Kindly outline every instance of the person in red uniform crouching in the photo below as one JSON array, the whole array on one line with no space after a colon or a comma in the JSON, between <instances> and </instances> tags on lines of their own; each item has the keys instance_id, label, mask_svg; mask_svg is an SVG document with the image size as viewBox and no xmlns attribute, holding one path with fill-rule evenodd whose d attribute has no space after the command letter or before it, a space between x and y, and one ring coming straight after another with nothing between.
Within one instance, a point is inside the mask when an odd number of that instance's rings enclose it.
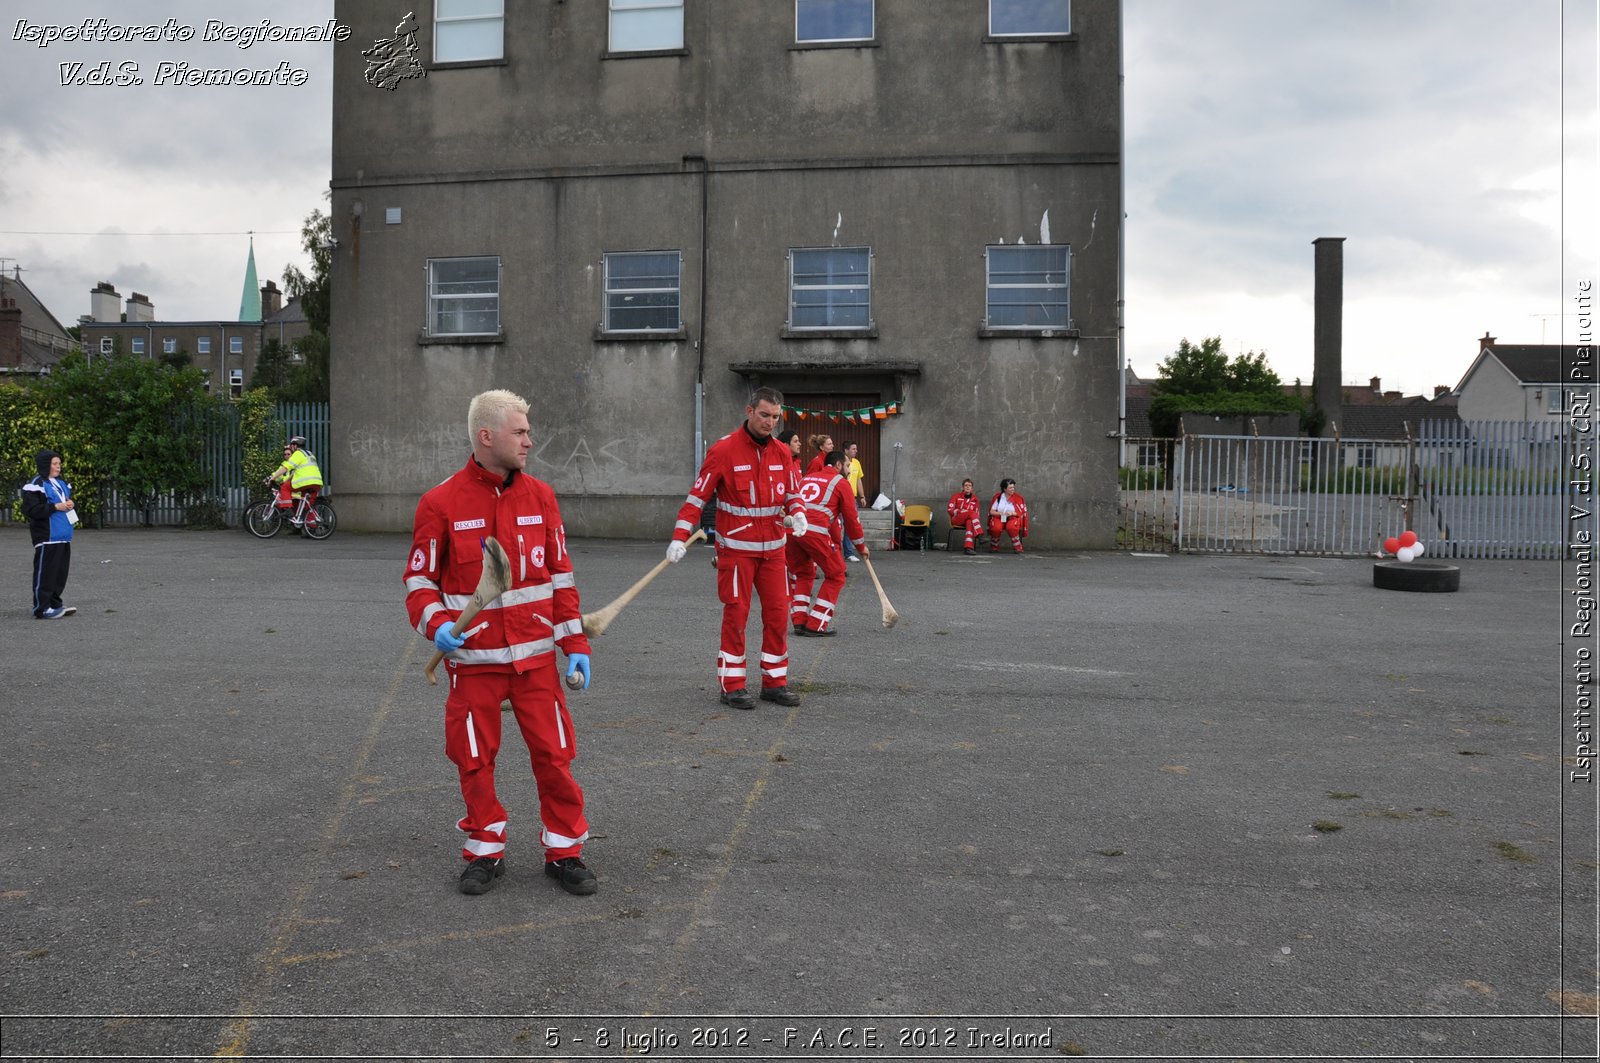
<instances>
[{"instance_id":1,"label":"person in red uniform crouching","mask_svg":"<svg viewBox=\"0 0 1600 1063\"><path fill-rule=\"evenodd\" d=\"M785 560L785 513L792 515L797 535L806 531L789 449L772 437L782 414L782 393L772 388L759 388L753 393L745 410L745 423L711 445L678 516L666 557L675 564L686 555L686 540L699 524L703 506L715 498L718 598L724 604L717 667L721 702L739 709L754 709L755 701L746 687L745 630L753 595L761 599L762 639L760 661L760 699L791 707L800 703L799 695L787 689L788 575Z\"/></svg>"},{"instance_id":2,"label":"person in red uniform crouching","mask_svg":"<svg viewBox=\"0 0 1600 1063\"><path fill-rule=\"evenodd\" d=\"M1010 535L1015 553L1020 555L1024 552L1022 541L1028 534L1029 522L1027 506L1024 498L1016 489L1015 479L1005 478L1000 481L1000 489L991 501L989 511L990 552L998 552L1001 533Z\"/></svg>"},{"instance_id":3,"label":"person in red uniform crouching","mask_svg":"<svg viewBox=\"0 0 1600 1063\"><path fill-rule=\"evenodd\" d=\"M846 582L845 564L834 544L831 531L835 518L841 518L845 533L862 557L870 557L854 496L840 469L849 460L842 452L834 451L825 454L821 470L807 474L799 483L799 496L804 506L807 530L790 538L787 550L792 589L790 617L795 635L805 637L829 637L836 634L831 625L837 600ZM812 594L815 568L821 568L823 580L820 590Z\"/></svg>"},{"instance_id":4,"label":"person in red uniform crouching","mask_svg":"<svg viewBox=\"0 0 1600 1063\"><path fill-rule=\"evenodd\" d=\"M984 532L980 514L980 504L974 493L974 485L972 479L964 479L961 485L961 490L952 496L947 505L947 509L953 528L963 528L965 533L964 550L965 555L975 555L975 539Z\"/></svg>"},{"instance_id":5,"label":"person in red uniform crouching","mask_svg":"<svg viewBox=\"0 0 1600 1063\"><path fill-rule=\"evenodd\" d=\"M413 539L405 572L406 606L411 625L446 655L449 690L445 706L445 754L457 767L467 814L455 824L465 835L460 892L486 893L505 872L507 812L496 796L494 776L502 729L502 701L507 700L529 751L539 799L545 872L571 894L594 894L599 883L579 855L588 833L583 794L568 766L576 754L574 730L557 671L557 646L567 655L567 675L580 674L585 689L590 681L589 645L581 626L580 601L553 488L523 472L531 443L526 401L508 391L486 391L471 400L466 418L474 449L464 468L422 496L416 511ZM510 557L510 585L459 638L450 632L453 622L471 598L481 576L483 541L492 535Z\"/></svg>"}]
</instances>

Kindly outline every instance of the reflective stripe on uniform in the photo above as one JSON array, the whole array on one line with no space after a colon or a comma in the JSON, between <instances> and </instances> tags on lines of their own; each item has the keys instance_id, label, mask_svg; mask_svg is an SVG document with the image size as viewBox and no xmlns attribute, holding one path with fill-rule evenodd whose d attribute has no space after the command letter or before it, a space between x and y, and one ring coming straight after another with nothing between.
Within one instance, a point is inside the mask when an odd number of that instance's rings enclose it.
<instances>
[{"instance_id":1,"label":"reflective stripe on uniform","mask_svg":"<svg viewBox=\"0 0 1600 1063\"><path fill-rule=\"evenodd\" d=\"M718 507L719 511L742 517L768 517L781 515L784 511L784 506L746 507L734 505L718 498Z\"/></svg>"},{"instance_id":2,"label":"reflective stripe on uniform","mask_svg":"<svg viewBox=\"0 0 1600 1063\"><path fill-rule=\"evenodd\" d=\"M785 546L785 538L774 540L758 542L747 542L725 536L718 536L718 547L734 550L749 552L765 552L779 549Z\"/></svg>"},{"instance_id":3,"label":"reflective stripe on uniform","mask_svg":"<svg viewBox=\"0 0 1600 1063\"><path fill-rule=\"evenodd\" d=\"M542 639L531 642L515 644L511 646L491 649L460 649L453 651L452 658L461 665L481 664L508 664L554 652L555 644L554 639Z\"/></svg>"}]
</instances>

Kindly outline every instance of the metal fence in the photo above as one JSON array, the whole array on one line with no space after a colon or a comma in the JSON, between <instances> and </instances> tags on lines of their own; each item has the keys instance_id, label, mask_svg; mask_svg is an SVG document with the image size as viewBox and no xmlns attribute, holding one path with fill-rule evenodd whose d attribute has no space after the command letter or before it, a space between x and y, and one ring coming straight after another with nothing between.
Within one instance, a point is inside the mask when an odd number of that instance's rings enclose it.
<instances>
[{"instance_id":1,"label":"metal fence","mask_svg":"<svg viewBox=\"0 0 1600 1063\"><path fill-rule=\"evenodd\" d=\"M1414 528L1435 556L1458 558L1561 559L1567 537L1568 443L1563 422L1422 422L1416 471L1418 503Z\"/></svg>"},{"instance_id":2,"label":"metal fence","mask_svg":"<svg viewBox=\"0 0 1600 1063\"><path fill-rule=\"evenodd\" d=\"M236 524L256 485L243 483L242 473L244 450L237 407L229 405L209 412L202 428L203 440L200 462L211 478L211 491L229 522ZM104 526L183 525L188 515L184 505L169 493L143 506L125 497L113 484L103 492L97 522ZM273 413L286 438L296 435L306 436L308 449L316 455L326 483L333 484L329 445L329 408L327 403L279 403Z\"/></svg>"},{"instance_id":3,"label":"metal fence","mask_svg":"<svg viewBox=\"0 0 1600 1063\"><path fill-rule=\"evenodd\" d=\"M1118 546L1130 550L1357 556L1376 554L1385 539L1413 529L1431 556L1459 558L1559 558L1565 542L1564 445L1560 423L1423 421L1414 437L1402 440L1193 435L1177 439L1129 439L1127 452L1137 463L1122 469Z\"/></svg>"}]
</instances>

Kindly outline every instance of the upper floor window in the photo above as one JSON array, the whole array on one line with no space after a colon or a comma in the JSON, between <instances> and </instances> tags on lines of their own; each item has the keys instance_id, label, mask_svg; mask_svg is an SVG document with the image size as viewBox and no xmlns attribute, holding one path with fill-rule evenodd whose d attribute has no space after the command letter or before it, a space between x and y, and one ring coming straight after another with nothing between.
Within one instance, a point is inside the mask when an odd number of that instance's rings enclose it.
<instances>
[{"instance_id":1,"label":"upper floor window","mask_svg":"<svg viewBox=\"0 0 1600 1063\"><path fill-rule=\"evenodd\" d=\"M1065 35L1070 33L1070 0L989 0L989 32L991 36L1026 36Z\"/></svg>"},{"instance_id":2,"label":"upper floor window","mask_svg":"<svg viewBox=\"0 0 1600 1063\"><path fill-rule=\"evenodd\" d=\"M428 333L434 336L470 335L494 335L500 331L500 307L501 263L497 256L431 259L427 263L428 287Z\"/></svg>"},{"instance_id":3,"label":"upper floor window","mask_svg":"<svg viewBox=\"0 0 1600 1063\"><path fill-rule=\"evenodd\" d=\"M165 337L162 341L163 354L175 354L177 350L177 341L175 337Z\"/></svg>"},{"instance_id":4,"label":"upper floor window","mask_svg":"<svg viewBox=\"0 0 1600 1063\"><path fill-rule=\"evenodd\" d=\"M141 355L145 353L145 340L141 337L133 337L131 340L131 352L136 355Z\"/></svg>"},{"instance_id":5,"label":"upper floor window","mask_svg":"<svg viewBox=\"0 0 1600 1063\"><path fill-rule=\"evenodd\" d=\"M243 338L238 336L229 337L229 353L234 354L243 354Z\"/></svg>"},{"instance_id":6,"label":"upper floor window","mask_svg":"<svg viewBox=\"0 0 1600 1063\"><path fill-rule=\"evenodd\" d=\"M114 342L111 336L101 338L99 346L100 353L104 355L109 355L113 353L114 349Z\"/></svg>"},{"instance_id":7,"label":"upper floor window","mask_svg":"<svg viewBox=\"0 0 1600 1063\"><path fill-rule=\"evenodd\" d=\"M197 337L197 349L199 354L206 355L211 354L211 339L205 336Z\"/></svg>"},{"instance_id":8,"label":"upper floor window","mask_svg":"<svg viewBox=\"0 0 1600 1063\"><path fill-rule=\"evenodd\" d=\"M504 0L435 0L434 45L434 61L440 63L498 60L504 57Z\"/></svg>"},{"instance_id":9,"label":"upper floor window","mask_svg":"<svg viewBox=\"0 0 1600 1063\"><path fill-rule=\"evenodd\" d=\"M791 249L790 254L790 307L789 328L794 329L865 329L871 327L871 253L869 248L825 248L821 249Z\"/></svg>"},{"instance_id":10,"label":"upper floor window","mask_svg":"<svg viewBox=\"0 0 1600 1063\"><path fill-rule=\"evenodd\" d=\"M870 40L874 37L874 0L795 0L796 41L806 43Z\"/></svg>"},{"instance_id":11,"label":"upper floor window","mask_svg":"<svg viewBox=\"0 0 1600 1063\"><path fill-rule=\"evenodd\" d=\"M609 0L610 11L609 50L615 52L675 50L684 48L683 0Z\"/></svg>"},{"instance_id":12,"label":"upper floor window","mask_svg":"<svg viewBox=\"0 0 1600 1063\"><path fill-rule=\"evenodd\" d=\"M993 329L1070 329L1069 294L1069 274L1070 248L1066 245L1002 245L986 247L986 327Z\"/></svg>"},{"instance_id":13,"label":"upper floor window","mask_svg":"<svg viewBox=\"0 0 1600 1063\"><path fill-rule=\"evenodd\" d=\"M675 332L681 328L681 253L677 251L608 253L604 257L605 280L604 332Z\"/></svg>"}]
</instances>

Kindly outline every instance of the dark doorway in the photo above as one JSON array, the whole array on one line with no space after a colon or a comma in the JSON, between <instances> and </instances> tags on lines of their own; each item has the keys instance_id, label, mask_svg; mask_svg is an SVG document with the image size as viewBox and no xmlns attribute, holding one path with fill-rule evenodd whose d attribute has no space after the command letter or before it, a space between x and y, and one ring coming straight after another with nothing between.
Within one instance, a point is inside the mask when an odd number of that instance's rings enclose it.
<instances>
[{"instance_id":1,"label":"dark doorway","mask_svg":"<svg viewBox=\"0 0 1600 1063\"><path fill-rule=\"evenodd\" d=\"M790 415L784 426L799 433L803 442L801 458L802 470L809 466L816 453L810 442L811 436L830 435L841 452L851 442L857 443L863 471L862 488L869 506L879 491L885 489L880 451L880 422L875 419L869 424L845 420L842 416L838 422L811 412L803 419ZM878 393L832 393L785 391L785 404L805 411L841 411L854 412L883 404Z\"/></svg>"}]
</instances>

